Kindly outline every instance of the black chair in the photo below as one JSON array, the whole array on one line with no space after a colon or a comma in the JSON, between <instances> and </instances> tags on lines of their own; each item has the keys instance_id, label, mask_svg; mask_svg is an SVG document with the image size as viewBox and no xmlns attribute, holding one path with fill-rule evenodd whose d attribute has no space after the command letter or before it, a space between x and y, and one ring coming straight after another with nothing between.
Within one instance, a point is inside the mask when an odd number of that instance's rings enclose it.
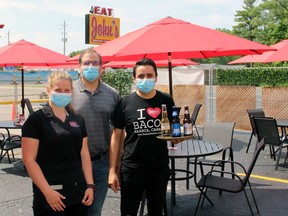
<instances>
[{"instance_id":1,"label":"black chair","mask_svg":"<svg viewBox=\"0 0 288 216\"><path fill-rule=\"evenodd\" d=\"M258 142L264 138L266 138L264 140L265 144L269 145L273 148L274 152L273 150L274 157L278 151L278 155L275 167L275 170L279 169L278 168L279 162L281 155L283 147L286 147L288 151L288 146L286 142L285 137L280 137L278 129L277 122L274 118L268 117L252 117L252 118L254 122L257 136ZM287 159L287 155L283 163L285 164ZM278 148L275 152L274 147ZM271 149L270 152L271 154Z\"/></svg>"},{"instance_id":2,"label":"black chair","mask_svg":"<svg viewBox=\"0 0 288 216\"><path fill-rule=\"evenodd\" d=\"M191 115L192 127L194 127L196 131L198 138L199 140L200 138L199 133L196 125L196 121L201 107L202 107L202 104L195 104L193 111Z\"/></svg>"},{"instance_id":3,"label":"black chair","mask_svg":"<svg viewBox=\"0 0 288 216\"><path fill-rule=\"evenodd\" d=\"M194 215L196 215L202 198L203 197L202 201L201 206L203 206L204 201L206 198L213 207L213 203L207 195L207 189L214 189L227 192L234 193L238 193L242 191L244 192L251 214L253 215L253 213L245 188L248 183L248 187L249 186L255 206L259 215L259 211L257 203L251 186L249 180L251 174L260 152L264 147L265 143L263 138L257 145L257 147L254 152L253 156L248 169L246 170L242 164L238 162L232 161L228 161L222 160L215 162L215 164L208 173L201 178L199 182L196 183L196 187L200 190L200 194L197 205ZM244 171L246 175L241 178L237 173L224 170L215 169L218 165L223 164L233 164L238 167ZM235 177L231 179L231 175Z\"/></svg>"},{"instance_id":4,"label":"black chair","mask_svg":"<svg viewBox=\"0 0 288 216\"><path fill-rule=\"evenodd\" d=\"M200 169L202 177L204 175L204 171L203 166L211 166L213 165L215 161L222 160L234 160L232 146L233 138L235 123L233 122L205 122L203 126L203 129L202 140L217 143L223 145L223 152L221 152L217 154L205 157L199 158L197 160L197 165L200 165ZM186 169L188 170L190 169L189 164L194 164L196 162L192 159L188 159L187 162ZM189 189L189 179L187 179L186 186L187 189ZM234 167L232 166L230 171L234 171Z\"/></svg>"},{"instance_id":5,"label":"black chair","mask_svg":"<svg viewBox=\"0 0 288 216\"><path fill-rule=\"evenodd\" d=\"M35 111L34 110L32 106L31 102L29 98L24 98L24 101L29 112L29 114L31 114Z\"/></svg>"},{"instance_id":6,"label":"black chair","mask_svg":"<svg viewBox=\"0 0 288 216\"><path fill-rule=\"evenodd\" d=\"M254 136L256 137L256 133L255 126L253 121L252 116L259 117L265 117L265 115L264 110L260 108L261 109L250 109L246 110L248 114L249 119L251 127L251 133L247 147L246 152L247 154L249 150L249 149L252 139L253 135Z\"/></svg>"},{"instance_id":7,"label":"black chair","mask_svg":"<svg viewBox=\"0 0 288 216\"><path fill-rule=\"evenodd\" d=\"M7 155L9 163L11 163L11 161L9 151L10 151L14 160L15 160L14 152L13 150L17 148L21 148L21 137L17 135L14 135L9 138L6 138L5 140L5 136L1 133L1 137L2 137L0 142L1 146L0 147L1 151L0 156L0 163L6 154ZM4 140L3 138L4 137Z\"/></svg>"}]
</instances>

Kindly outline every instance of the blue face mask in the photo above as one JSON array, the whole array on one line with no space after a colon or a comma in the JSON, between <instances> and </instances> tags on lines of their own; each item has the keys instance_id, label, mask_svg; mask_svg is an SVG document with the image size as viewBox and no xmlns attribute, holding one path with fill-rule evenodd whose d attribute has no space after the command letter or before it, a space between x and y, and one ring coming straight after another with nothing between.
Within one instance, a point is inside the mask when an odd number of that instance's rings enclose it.
<instances>
[{"instance_id":1,"label":"blue face mask","mask_svg":"<svg viewBox=\"0 0 288 216\"><path fill-rule=\"evenodd\" d=\"M153 78L151 79L137 79L136 87L142 92L145 93L149 93L154 89L155 83L155 79Z\"/></svg>"},{"instance_id":2,"label":"blue face mask","mask_svg":"<svg viewBox=\"0 0 288 216\"><path fill-rule=\"evenodd\" d=\"M69 93L60 93L52 92L51 95L51 101L55 106L60 107L64 107L68 105L71 101L71 94Z\"/></svg>"},{"instance_id":3,"label":"blue face mask","mask_svg":"<svg viewBox=\"0 0 288 216\"><path fill-rule=\"evenodd\" d=\"M83 77L87 80L91 82L95 80L99 77L99 71L97 66L87 66L89 67L84 67L83 70Z\"/></svg>"}]
</instances>

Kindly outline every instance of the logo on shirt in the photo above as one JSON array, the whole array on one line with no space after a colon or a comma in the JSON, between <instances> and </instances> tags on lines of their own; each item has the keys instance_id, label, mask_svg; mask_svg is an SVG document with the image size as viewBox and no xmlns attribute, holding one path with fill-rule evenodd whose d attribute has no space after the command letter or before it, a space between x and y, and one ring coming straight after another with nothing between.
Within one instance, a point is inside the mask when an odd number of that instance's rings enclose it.
<instances>
[{"instance_id":1,"label":"logo on shirt","mask_svg":"<svg viewBox=\"0 0 288 216\"><path fill-rule=\"evenodd\" d=\"M161 109L157 107L155 108L153 108L149 107L149 109L148 107L146 111L147 113L147 114L154 118L158 118L156 117L161 113Z\"/></svg>"},{"instance_id":2,"label":"logo on shirt","mask_svg":"<svg viewBox=\"0 0 288 216\"><path fill-rule=\"evenodd\" d=\"M139 116L136 121L133 122L134 129L134 133L138 134L139 136L148 135L158 134L161 133L161 120L157 118L161 113L161 109L157 107L153 108L149 107L147 109L143 108L144 109L138 109L137 111L139 115Z\"/></svg>"},{"instance_id":3,"label":"logo on shirt","mask_svg":"<svg viewBox=\"0 0 288 216\"><path fill-rule=\"evenodd\" d=\"M70 121L69 123L71 127L78 127L80 126L76 123L78 122L72 121Z\"/></svg>"}]
</instances>

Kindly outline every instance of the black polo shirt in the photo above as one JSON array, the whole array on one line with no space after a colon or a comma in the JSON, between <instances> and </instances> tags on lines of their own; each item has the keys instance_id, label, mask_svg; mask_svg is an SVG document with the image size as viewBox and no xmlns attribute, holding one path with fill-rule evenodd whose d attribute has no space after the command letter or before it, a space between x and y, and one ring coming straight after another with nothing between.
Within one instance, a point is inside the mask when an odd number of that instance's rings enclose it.
<instances>
[{"instance_id":1,"label":"black polo shirt","mask_svg":"<svg viewBox=\"0 0 288 216\"><path fill-rule=\"evenodd\" d=\"M56 174L65 171L82 168L80 152L82 148L82 141L84 137L87 137L87 134L84 120L82 116L78 115L71 111L67 110L67 115L66 120L64 123L58 118L54 114L50 106L47 104L42 109L35 112L30 115L22 127L22 137L28 137L40 140L39 141L39 147L36 160L48 181L49 183L49 176L54 176L52 173Z\"/></svg>"}]
</instances>

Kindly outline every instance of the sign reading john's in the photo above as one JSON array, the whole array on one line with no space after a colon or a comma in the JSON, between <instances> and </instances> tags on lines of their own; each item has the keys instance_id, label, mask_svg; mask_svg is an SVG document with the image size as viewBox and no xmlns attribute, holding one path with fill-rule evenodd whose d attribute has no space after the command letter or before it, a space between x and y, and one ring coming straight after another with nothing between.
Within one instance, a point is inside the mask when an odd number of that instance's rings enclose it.
<instances>
[{"instance_id":1,"label":"sign reading john's","mask_svg":"<svg viewBox=\"0 0 288 216\"><path fill-rule=\"evenodd\" d=\"M90 10L90 14L86 14L85 17L85 43L88 44L101 44L116 38L120 36L120 19L118 18L113 17L113 9L109 8L100 7L96 6L92 6Z\"/></svg>"}]
</instances>

